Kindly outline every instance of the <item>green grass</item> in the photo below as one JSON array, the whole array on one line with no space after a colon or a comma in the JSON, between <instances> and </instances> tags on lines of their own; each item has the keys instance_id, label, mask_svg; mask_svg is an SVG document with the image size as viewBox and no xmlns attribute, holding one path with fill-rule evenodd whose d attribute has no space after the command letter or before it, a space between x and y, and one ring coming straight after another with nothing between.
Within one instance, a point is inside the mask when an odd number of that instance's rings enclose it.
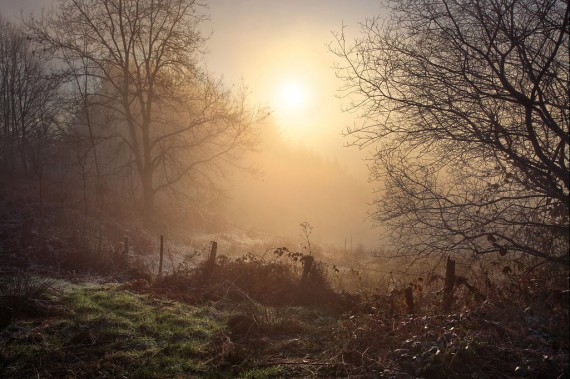
<instances>
[{"instance_id":1,"label":"green grass","mask_svg":"<svg viewBox=\"0 0 570 379\"><path fill-rule=\"evenodd\" d=\"M158 298L149 291L146 295L128 292L125 285L100 285L93 282L74 284L62 280L53 282L53 290L38 301L30 298L30 304L38 305L37 311L17 314L7 327L0 329L0 378L248 378L370 376L402 378L425 373L427 377L466 377L475 372L482 377L513 377L517 366L524 367L532 377L568 376L568 339L561 339L558 347L548 346L550 329L567 336L567 307L557 314L550 312L546 318L535 310L496 307L492 304L459 313L409 316L402 312L395 313L387 307L374 308L365 304L342 316L306 306L271 306L254 300L241 291L242 301L223 298L210 305L203 303L192 305L171 299Z\"/></svg>"},{"instance_id":2,"label":"green grass","mask_svg":"<svg viewBox=\"0 0 570 379\"><path fill-rule=\"evenodd\" d=\"M218 376L217 368L210 360L208 345L212 335L224 327L222 312L210 307L194 307L171 301L163 301L122 291L115 287L79 288L69 294L62 300L66 310L57 316L41 320L22 320L4 330L0 343L0 377L40 377L44 378L75 377L125 377L134 378L191 377Z\"/></svg>"}]
</instances>

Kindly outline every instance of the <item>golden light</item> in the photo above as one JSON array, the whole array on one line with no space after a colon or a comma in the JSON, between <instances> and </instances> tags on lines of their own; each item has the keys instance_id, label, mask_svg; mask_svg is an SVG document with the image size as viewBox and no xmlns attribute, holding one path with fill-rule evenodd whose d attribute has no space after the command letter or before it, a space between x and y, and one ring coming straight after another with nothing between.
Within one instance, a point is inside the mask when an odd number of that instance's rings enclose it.
<instances>
[{"instance_id":1,"label":"golden light","mask_svg":"<svg viewBox=\"0 0 570 379\"><path fill-rule=\"evenodd\" d=\"M303 87L301 83L294 81L288 81L281 84L279 90L278 107L283 108L288 111L295 111L300 110L307 105L308 97L307 89Z\"/></svg>"},{"instance_id":2,"label":"golden light","mask_svg":"<svg viewBox=\"0 0 570 379\"><path fill-rule=\"evenodd\" d=\"M312 123L313 97L314 86L311 80L306 77L303 73L297 73L293 72L288 75L284 75L273 83L273 91L271 105L278 123L281 127L287 137L295 139L304 139L313 132L314 126Z\"/></svg>"}]
</instances>

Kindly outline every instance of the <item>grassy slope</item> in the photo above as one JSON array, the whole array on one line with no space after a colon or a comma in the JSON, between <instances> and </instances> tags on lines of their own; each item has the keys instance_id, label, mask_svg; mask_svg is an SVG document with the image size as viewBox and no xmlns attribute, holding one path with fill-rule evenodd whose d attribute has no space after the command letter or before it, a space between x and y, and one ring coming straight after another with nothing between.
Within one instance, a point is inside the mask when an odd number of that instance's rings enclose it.
<instances>
[{"instance_id":1,"label":"grassy slope","mask_svg":"<svg viewBox=\"0 0 570 379\"><path fill-rule=\"evenodd\" d=\"M363 313L359 312L338 317L304 306L271 307L254 301L246 296L240 301L222 300L194 305L132 292L133 282L120 285L87 283L75 285L60 281L53 286L60 289L56 297L31 304L0 332L0 378L40 378L111 377L115 378L220 377L262 378L267 377L381 377L399 379L421 376L428 378L502 377L507 378L531 377L536 378L568 377L567 327L556 328L553 322L566 311L554 309L550 321L529 311L493 307L489 304L473 310L448 315L414 316Z\"/></svg>"},{"instance_id":2,"label":"grassy slope","mask_svg":"<svg viewBox=\"0 0 570 379\"><path fill-rule=\"evenodd\" d=\"M218 376L222 373L211 360L208 344L223 325L224 313L209 306L195 307L172 301L163 301L124 291L118 287L109 285L102 287L78 287L60 299L65 308L60 308L56 315L40 319L25 319L11 325L1 333L0 350L3 362L0 372L0 377L36 377L49 378L72 377L138 377L142 378L161 377L199 377Z\"/></svg>"}]
</instances>

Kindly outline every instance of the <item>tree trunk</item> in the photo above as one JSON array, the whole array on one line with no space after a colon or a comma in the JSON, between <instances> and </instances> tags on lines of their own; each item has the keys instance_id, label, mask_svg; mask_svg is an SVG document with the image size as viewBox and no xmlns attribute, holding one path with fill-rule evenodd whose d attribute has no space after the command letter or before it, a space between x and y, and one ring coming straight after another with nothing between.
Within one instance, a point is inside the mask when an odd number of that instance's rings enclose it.
<instances>
[{"instance_id":1,"label":"tree trunk","mask_svg":"<svg viewBox=\"0 0 570 379\"><path fill-rule=\"evenodd\" d=\"M143 219L144 223L148 226L151 222L153 217L154 209L154 192L152 180L152 170L146 169L142 174L142 185L143 207Z\"/></svg>"}]
</instances>

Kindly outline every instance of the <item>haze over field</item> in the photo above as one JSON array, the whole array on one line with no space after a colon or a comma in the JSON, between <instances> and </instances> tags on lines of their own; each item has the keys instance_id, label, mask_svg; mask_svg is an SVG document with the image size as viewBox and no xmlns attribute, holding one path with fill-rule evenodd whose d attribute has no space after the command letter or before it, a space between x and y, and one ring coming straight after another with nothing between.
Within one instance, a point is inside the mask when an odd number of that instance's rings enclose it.
<instances>
[{"instance_id":1,"label":"haze over field","mask_svg":"<svg viewBox=\"0 0 570 379\"><path fill-rule=\"evenodd\" d=\"M350 141L341 135L346 126L352 125L355 115L341 112L342 102L337 96L337 89L340 85L333 68L336 62L328 45L333 39L332 32L340 30L344 24L349 32L358 32L358 22L381 12L377 1L272 1L250 0L242 1L214 0L202 11L210 18L199 27L210 37L206 45L207 52L202 62L212 74L222 77L226 87L245 85L249 92L249 105L267 108L271 115L260 128L272 129L259 132L263 137L256 153L251 154L239 164L256 168L259 175L254 177L239 172L231 175L231 180L224 185L226 201L216 208L228 221L246 229L254 229L278 235L297 236L299 222L307 221L314 226L314 239L339 245L349 238L370 248L377 245L377 233L367 219L373 190L368 181L368 172L364 162L365 152L344 146ZM1 10L3 14L17 18L30 12L40 13L51 4L51 0L36 0L18 1L4 0Z\"/></svg>"}]
</instances>

